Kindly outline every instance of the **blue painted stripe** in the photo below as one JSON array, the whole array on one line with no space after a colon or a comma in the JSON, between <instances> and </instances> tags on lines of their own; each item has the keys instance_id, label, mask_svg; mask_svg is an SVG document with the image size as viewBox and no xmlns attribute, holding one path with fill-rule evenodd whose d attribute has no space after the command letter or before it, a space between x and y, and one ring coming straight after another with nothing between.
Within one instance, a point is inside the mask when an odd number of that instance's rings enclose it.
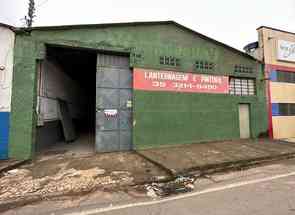
<instances>
[{"instance_id":1,"label":"blue painted stripe","mask_svg":"<svg viewBox=\"0 0 295 215\"><path fill-rule=\"evenodd\" d=\"M0 112L0 159L8 159L8 150L9 132L9 117L10 113L8 112Z\"/></svg>"},{"instance_id":2,"label":"blue painted stripe","mask_svg":"<svg viewBox=\"0 0 295 215\"><path fill-rule=\"evenodd\" d=\"M277 103L272 103L272 116L280 116L279 109L279 104Z\"/></svg>"},{"instance_id":3,"label":"blue painted stripe","mask_svg":"<svg viewBox=\"0 0 295 215\"><path fill-rule=\"evenodd\" d=\"M276 70L272 70L270 73L270 80L273 81L277 81L277 71Z\"/></svg>"}]
</instances>

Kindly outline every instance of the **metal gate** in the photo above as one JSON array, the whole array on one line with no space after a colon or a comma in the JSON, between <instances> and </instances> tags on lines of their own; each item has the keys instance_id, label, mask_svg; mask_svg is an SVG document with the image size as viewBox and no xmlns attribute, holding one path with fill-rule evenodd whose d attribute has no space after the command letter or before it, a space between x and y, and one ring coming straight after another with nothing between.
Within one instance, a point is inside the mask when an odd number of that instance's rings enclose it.
<instances>
[{"instance_id":1,"label":"metal gate","mask_svg":"<svg viewBox=\"0 0 295 215\"><path fill-rule=\"evenodd\" d=\"M129 66L129 58L127 57L108 55L102 54L98 54L97 59L96 90L96 151L99 152L124 151L132 149L132 72Z\"/></svg>"}]
</instances>

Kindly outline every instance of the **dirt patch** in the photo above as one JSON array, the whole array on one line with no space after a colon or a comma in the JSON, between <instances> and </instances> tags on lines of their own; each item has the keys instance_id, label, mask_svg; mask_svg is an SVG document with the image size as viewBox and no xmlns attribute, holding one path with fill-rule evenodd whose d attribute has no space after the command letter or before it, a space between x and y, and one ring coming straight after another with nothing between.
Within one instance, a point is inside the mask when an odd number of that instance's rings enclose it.
<instances>
[{"instance_id":1,"label":"dirt patch","mask_svg":"<svg viewBox=\"0 0 295 215\"><path fill-rule=\"evenodd\" d=\"M66 150L52 150L44 152L43 151L42 156L60 155L64 154L68 151Z\"/></svg>"},{"instance_id":2,"label":"dirt patch","mask_svg":"<svg viewBox=\"0 0 295 215\"><path fill-rule=\"evenodd\" d=\"M67 159L48 159L50 160L46 160L32 163L32 164L25 166L25 168L31 171L33 179L34 178L42 178L48 176L52 176L56 174L62 169L63 169L69 160Z\"/></svg>"},{"instance_id":3,"label":"dirt patch","mask_svg":"<svg viewBox=\"0 0 295 215\"><path fill-rule=\"evenodd\" d=\"M10 202L14 202L19 200L22 202L28 199L38 200L47 199L58 196L73 195L77 195L91 192L95 190L110 190L115 189L117 190L132 186L136 184L154 180L156 178L168 177L166 172L155 164L151 163L136 153L131 152L121 153L117 153L97 154L92 156L81 158L57 156L38 158L38 160L30 164L24 165L20 168L6 172L0 179L0 206L4 204L11 205Z\"/></svg>"},{"instance_id":4,"label":"dirt patch","mask_svg":"<svg viewBox=\"0 0 295 215\"><path fill-rule=\"evenodd\" d=\"M83 158L76 159L69 161L67 165L66 164L66 169L70 169L73 168L79 170L83 170L95 167L98 167L106 170L106 174L111 174L112 172L116 172L121 171L130 173L136 183L141 183L139 182L150 180L154 177L161 176L167 176L167 173L162 169L154 164L149 162L140 156L136 153L132 152L123 152L121 153L114 153L98 154L94 156Z\"/></svg>"}]
</instances>

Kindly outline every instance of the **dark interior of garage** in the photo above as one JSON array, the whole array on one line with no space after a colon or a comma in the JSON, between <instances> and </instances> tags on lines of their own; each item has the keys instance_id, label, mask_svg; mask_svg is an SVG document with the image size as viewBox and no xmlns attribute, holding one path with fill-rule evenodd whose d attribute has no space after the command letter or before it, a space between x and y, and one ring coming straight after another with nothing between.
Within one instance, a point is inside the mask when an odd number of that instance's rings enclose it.
<instances>
[{"instance_id":1,"label":"dark interior of garage","mask_svg":"<svg viewBox=\"0 0 295 215\"><path fill-rule=\"evenodd\" d=\"M39 113L41 120L38 118L37 135L37 141L36 148L37 152L42 153L50 152L63 153L69 152L77 154L90 153L94 152L95 144L95 107L96 97L95 93L96 77L96 52L85 50L60 47L52 47L48 46L46 50L46 60L48 67L43 61L43 66L40 66L39 79L44 82L38 86L42 90L38 94L44 102L40 104ZM49 112L57 106L57 112ZM45 72L41 70L47 70Z\"/></svg>"}]
</instances>

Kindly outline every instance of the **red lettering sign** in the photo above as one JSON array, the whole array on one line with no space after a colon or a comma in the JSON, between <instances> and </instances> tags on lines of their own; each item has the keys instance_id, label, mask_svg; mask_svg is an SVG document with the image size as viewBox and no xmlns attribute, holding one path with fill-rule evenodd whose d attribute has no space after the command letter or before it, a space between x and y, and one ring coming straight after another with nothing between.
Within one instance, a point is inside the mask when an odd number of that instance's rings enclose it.
<instances>
[{"instance_id":1,"label":"red lettering sign","mask_svg":"<svg viewBox=\"0 0 295 215\"><path fill-rule=\"evenodd\" d=\"M176 92L207 93L214 93L227 94L229 90L229 80L227 76L222 76L199 74L187 73L183 73L170 71L152 70L148 69L134 68L133 81L134 89L140 90L155 91L172 91Z\"/></svg>"}]
</instances>

